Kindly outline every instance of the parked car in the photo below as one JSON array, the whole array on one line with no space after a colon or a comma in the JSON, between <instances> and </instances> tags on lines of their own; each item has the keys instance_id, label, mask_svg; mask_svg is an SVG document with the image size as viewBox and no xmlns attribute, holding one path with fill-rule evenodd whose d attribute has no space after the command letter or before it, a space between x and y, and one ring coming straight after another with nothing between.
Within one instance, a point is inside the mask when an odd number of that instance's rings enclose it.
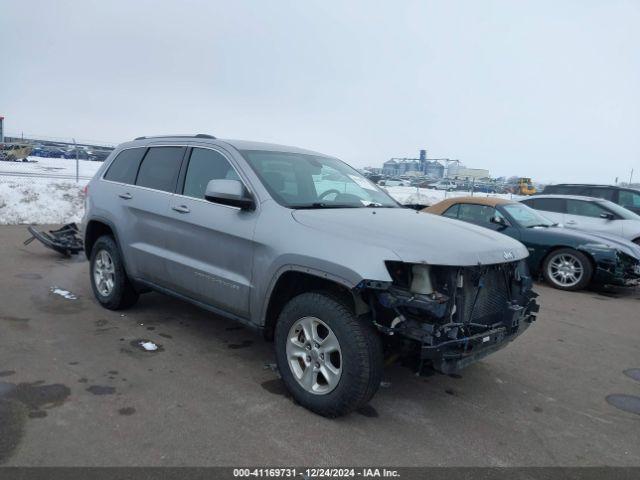
<instances>
[{"instance_id":1,"label":"parked car","mask_svg":"<svg viewBox=\"0 0 640 480\"><path fill-rule=\"evenodd\" d=\"M394 178L391 179L387 179L381 180L379 181L379 185L388 187L393 186L410 186L410 181Z\"/></svg>"},{"instance_id":2,"label":"parked car","mask_svg":"<svg viewBox=\"0 0 640 480\"><path fill-rule=\"evenodd\" d=\"M557 184L555 185L549 185L544 188L543 194L568 195L572 195L585 196L605 199L615 203L637 214L640 214L640 191L633 188L605 185L577 184Z\"/></svg>"},{"instance_id":3,"label":"parked car","mask_svg":"<svg viewBox=\"0 0 640 480\"><path fill-rule=\"evenodd\" d=\"M444 200L422 211L472 223L504 234L518 240L526 246L530 253L528 260L529 268L534 275L541 276L553 287L563 290L580 290L590 284L635 285L640 284L640 247L619 237L596 235L561 227L526 205L515 201L490 197L461 197Z\"/></svg>"},{"instance_id":4,"label":"parked car","mask_svg":"<svg viewBox=\"0 0 640 480\"><path fill-rule=\"evenodd\" d=\"M640 245L640 216L612 202L598 198L578 196L552 195L538 195L520 202L540 211L548 218L569 228L573 228L590 232L600 232L617 235Z\"/></svg>"},{"instance_id":5,"label":"parked car","mask_svg":"<svg viewBox=\"0 0 640 480\"><path fill-rule=\"evenodd\" d=\"M404 208L350 166L335 158L298 148L253 142L220 140L206 134L188 137L142 137L117 148L88 184L83 222L85 250L90 263L90 281L96 300L107 309L121 309L133 305L142 291L157 290L258 329L274 341L278 368L286 387L300 404L322 415L333 417L348 413L368 402L380 385L384 351L426 362L441 372L452 373L505 346L530 326L538 309L526 263L527 251L522 244L505 236L474 226L426 215ZM323 180L325 173L335 173L337 180Z\"/></svg>"},{"instance_id":6,"label":"parked car","mask_svg":"<svg viewBox=\"0 0 640 480\"><path fill-rule=\"evenodd\" d=\"M430 185L429 188L432 188L438 190L453 191L454 189L455 191L457 186L455 182L448 180L441 180L437 182Z\"/></svg>"}]
</instances>

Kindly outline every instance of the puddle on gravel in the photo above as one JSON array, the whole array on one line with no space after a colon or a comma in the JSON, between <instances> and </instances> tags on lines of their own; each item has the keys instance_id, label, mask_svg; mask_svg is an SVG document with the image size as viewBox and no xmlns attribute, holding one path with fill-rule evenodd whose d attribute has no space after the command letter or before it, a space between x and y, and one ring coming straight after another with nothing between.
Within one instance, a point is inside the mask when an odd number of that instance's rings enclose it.
<instances>
[{"instance_id":1,"label":"puddle on gravel","mask_svg":"<svg viewBox=\"0 0 640 480\"><path fill-rule=\"evenodd\" d=\"M249 340L245 340L238 344L229 344L228 343L227 348L232 349L238 349L250 347L253 343L253 341Z\"/></svg>"},{"instance_id":2,"label":"puddle on gravel","mask_svg":"<svg viewBox=\"0 0 640 480\"><path fill-rule=\"evenodd\" d=\"M280 395L287 397L290 397L290 395L281 379L273 379L261 383L261 387L270 393Z\"/></svg>"},{"instance_id":3,"label":"puddle on gravel","mask_svg":"<svg viewBox=\"0 0 640 480\"><path fill-rule=\"evenodd\" d=\"M624 375L625 375L632 379L640 382L640 368L631 368L623 371ZM0 371L0 375L1 377L1 373Z\"/></svg>"},{"instance_id":4,"label":"puddle on gravel","mask_svg":"<svg viewBox=\"0 0 640 480\"><path fill-rule=\"evenodd\" d=\"M22 439L25 421L29 418L35 419L46 417L47 413L45 409L56 407L62 404L70 394L70 389L64 385L60 384L45 385L40 382L15 384L6 382L0 382L0 464L4 463L13 453Z\"/></svg>"},{"instance_id":5,"label":"puddle on gravel","mask_svg":"<svg viewBox=\"0 0 640 480\"><path fill-rule=\"evenodd\" d=\"M3 370L5 371L0 371L0 377L5 377L10 376L16 373L14 370Z\"/></svg>"},{"instance_id":6,"label":"puddle on gravel","mask_svg":"<svg viewBox=\"0 0 640 480\"><path fill-rule=\"evenodd\" d=\"M24 323L29 322L29 318L10 316L0 316L0 320L11 322L20 323Z\"/></svg>"},{"instance_id":7,"label":"puddle on gravel","mask_svg":"<svg viewBox=\"0 0 640 480\"><path fill-rule=\"evenodd\" d=\"M36 273L22 273L14 275L14 277L22 279L33 280L43 279L41 275Z\"/></svg>"},{"instance_id":8,"label":"puddle on gravel","mask_svg":"<svg viewBox=\"0 0 640 480\"><path fill-rule=\"evenodd\" d=\"M118 412L120 415L127 416L133 415L136 411L134 407L126 407L119 409Z\"/></svg>"},{"instance_id":9,"label":"puddle on gravel","mask_svg":"<svg viewBox=\"0 0 640 480\"><path fill-rule=\"evenodd\" d=\"M85 390L95 395L109 395L114 394L116 390L115 387L107 386L96 385L92 385Z\"/></svg>"},{"instance_id":10,"label":"puddle on gravel","mask_svg":"<svg viewBox=\"0 0 640 480\"><path fill-rule=\"evenodd\" d=\"M621 410L639 415L640 415L640 397L632 395L622 394L611 394L606 397L606 401L611 405Z\"/></svg>"},{"instance_id":11,"label":"puddle on gravel","mask_svg":"<svg viewBox=\"0 0 640 480\"><path fill-rule=\"evenodd\" d=\"M364 405L356 410L357 413L363 416L370 418L375 418L379 417L379 413L378 412L373 406L369 405Z\"/></svg>"}]
</instances>

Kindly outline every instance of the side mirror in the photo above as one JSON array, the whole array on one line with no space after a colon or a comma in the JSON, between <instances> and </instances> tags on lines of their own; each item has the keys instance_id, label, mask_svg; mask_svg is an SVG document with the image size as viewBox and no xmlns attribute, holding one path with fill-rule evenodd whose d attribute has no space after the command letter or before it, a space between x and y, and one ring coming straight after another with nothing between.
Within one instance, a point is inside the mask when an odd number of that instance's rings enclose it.
<instances>
[{"instance_id":1,"label":"side mirror","mask_svg":"<svg viewBox=\"0 0 640 480\"><path fill-rule=\"evenodd\" d=\"M508 224L504 217L497 215L495 215L490 218L490 222L499 226L503 228L507 228Z\"/></svg>"},{"instance_id":2,"label":"side mirror","mask_svg":"<svg viewBox=\"0 0 640 480\"><path fill-rule=\"evenodd\" d=\"M608 220L612 220L616 217L615 216L613 213L609 212L604 212L600 214L600 218L602 218Z\"/></svg>"},{"instance_id":3,"label":"side mirror","mask_svg":"<svg viewBox=\"0 0 640 480\"><path fill-rule=\"evenodd\" d=\"M211 202L237 207L243 210L251 210L255 209L255 201L247 193L243 184L239 180L223 179L215 179L208 182L205 192L205 199Z\"/></svg>"}]
</instances>

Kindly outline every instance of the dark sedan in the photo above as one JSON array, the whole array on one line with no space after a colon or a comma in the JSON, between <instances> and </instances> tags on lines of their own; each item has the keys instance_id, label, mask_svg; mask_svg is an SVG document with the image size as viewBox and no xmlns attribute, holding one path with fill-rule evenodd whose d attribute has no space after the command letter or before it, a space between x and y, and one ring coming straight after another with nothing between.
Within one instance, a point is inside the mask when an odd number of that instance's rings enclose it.
<instances>
[{"instance_id":1,"label":"dark sedan","mask_svg":"<svg viewBox=\"0 0 640 480\"><path fill-rule=\"evenodd\" d=\"M473 223L503 233L522 242L530 252L528 259L529 267L534 275L541 275L553 287L564 290L579 290L584 288L590 283L628 286L640 284L640 247L624 239L610 236L589 234L575 230L566 229L558 226L534 210L518 202L498 198L478 197L459 197L445 200L421 211Z\"/></svg>"}]
</instances>

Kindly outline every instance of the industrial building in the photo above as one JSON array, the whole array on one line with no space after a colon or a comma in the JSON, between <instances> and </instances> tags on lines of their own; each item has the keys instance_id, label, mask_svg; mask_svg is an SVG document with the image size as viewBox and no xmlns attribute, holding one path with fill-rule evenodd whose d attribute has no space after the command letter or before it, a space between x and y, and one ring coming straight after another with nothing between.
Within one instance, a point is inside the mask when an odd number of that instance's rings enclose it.
<instances>
[{"instance_id":1,"label":"industrial building","mask_svg":"<svg viewBox=\"0 0 640 480\"><path fill-rule=\"evenodd\" d=\"M410 175L425 175L434 178L442 178L444 175L445 167L438 160L432 159L427 159L427 153L424 149L420 151L420 158L393 158L383 163L382 174L391 176Z\"/></svg>"}]
</instances>

